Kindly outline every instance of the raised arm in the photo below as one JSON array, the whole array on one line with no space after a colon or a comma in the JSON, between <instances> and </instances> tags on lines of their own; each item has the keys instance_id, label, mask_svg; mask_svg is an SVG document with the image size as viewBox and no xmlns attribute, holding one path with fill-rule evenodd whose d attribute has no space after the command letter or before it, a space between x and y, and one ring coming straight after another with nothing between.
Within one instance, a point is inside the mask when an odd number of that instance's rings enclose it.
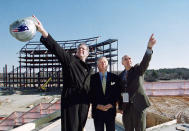
<instances>
[{"instance_id":1,"label":"raised arm","mask_svg":"<svg viewBox=\"0 0 189 131\"><path fill-rule=\"evenodd\" d=\"M153 47L156 43L156 39L154 38L154 34L152 34L148 42L147 49L143 58L139 66L139 72L142 76L147 69L149 64L149 63L151 59L151 56L153 52L152 49Z\"/></svg>"}]
</instances>

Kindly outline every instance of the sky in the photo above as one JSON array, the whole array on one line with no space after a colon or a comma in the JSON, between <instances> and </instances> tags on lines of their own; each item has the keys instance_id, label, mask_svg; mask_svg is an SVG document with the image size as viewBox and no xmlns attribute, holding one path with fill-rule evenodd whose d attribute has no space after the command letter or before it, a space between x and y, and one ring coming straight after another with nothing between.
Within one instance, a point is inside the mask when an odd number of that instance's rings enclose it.
<instances>
[{"instance_id":1,"label":"sky","mask_svg":"<svg viewBox=\"0 0 189 131\"><path fill-rule=\"evenodd\" d=\"M0 72L4 71L2 70L6 63L10 71L13 65L17 67L19 63L19 56L18 51L28 42L21 42L13 38L9 32L9 26L16 20L34 15L41 21L45 29L52 35L55 40L69 40L87 38L98 36L101 36L98 42L104 41L108 39L118 39L119 47L118 45L119 63L119 70L123 69L121 62L121 57L126 54L132 57L133 64L140 63L145 52L149 38L153 32L157 41L155 46L153 48L153 55L148 69L173 68L189 68L189 0L29 0L1 0L0 5L0 61ZM41 35L38 31L33 39L35 41L39 41Z\"/></svg>"}]
</instances>

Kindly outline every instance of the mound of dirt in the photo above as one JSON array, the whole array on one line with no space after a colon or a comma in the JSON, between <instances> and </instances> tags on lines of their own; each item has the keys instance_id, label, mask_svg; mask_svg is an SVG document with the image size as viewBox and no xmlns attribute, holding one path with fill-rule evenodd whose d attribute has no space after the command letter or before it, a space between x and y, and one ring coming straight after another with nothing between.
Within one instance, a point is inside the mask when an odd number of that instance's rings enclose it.
<instances>
[{"instance_id":1,"label":"mound of dirt","mask_svg":"<svg viewBox=\"0 0 189 131\"><path fill-rule=\"evenodd\" d=\"M157 114L163 117L171 120L173 119L177 119L177 122L180 123L189 123L189 96L158 96L154 97L150 97L151 104L152 104L147 110L147 112L155 114Z\"/></svg>"}]
</instances>

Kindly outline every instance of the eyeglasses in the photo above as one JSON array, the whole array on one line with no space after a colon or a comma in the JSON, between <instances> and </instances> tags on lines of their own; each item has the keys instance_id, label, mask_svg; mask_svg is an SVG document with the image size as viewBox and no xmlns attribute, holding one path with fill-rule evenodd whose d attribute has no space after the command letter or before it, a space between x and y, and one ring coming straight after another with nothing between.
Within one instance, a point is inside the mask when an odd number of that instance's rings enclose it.
<instances>
[{"instance_id":1,"label":"eyeglasses","mask_svg":"<svg viewBox=\"0 0 189 131\"><path fill-rule=\"evenodd\" d=\"M87 50L87 48L79 47L78 50L81 50L79 49L83 50Z\"/></svg>"}]
</instances>

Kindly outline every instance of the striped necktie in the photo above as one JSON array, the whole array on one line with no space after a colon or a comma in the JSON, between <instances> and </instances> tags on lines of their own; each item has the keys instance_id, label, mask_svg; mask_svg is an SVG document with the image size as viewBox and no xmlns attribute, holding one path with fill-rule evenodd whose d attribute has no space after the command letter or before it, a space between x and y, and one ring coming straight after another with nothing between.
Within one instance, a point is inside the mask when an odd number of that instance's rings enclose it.
<instances>
[{"instance_id":1,"label":"striped necktie","mask_svg":"<svg viewBox=\"0 0 189 131\"><path fill-rule=\"evenodd\" d=\"M106 78L104 74L103 76L102 83L103 92L105 95L106 87Z\"/></svg>"}]
</instances>

